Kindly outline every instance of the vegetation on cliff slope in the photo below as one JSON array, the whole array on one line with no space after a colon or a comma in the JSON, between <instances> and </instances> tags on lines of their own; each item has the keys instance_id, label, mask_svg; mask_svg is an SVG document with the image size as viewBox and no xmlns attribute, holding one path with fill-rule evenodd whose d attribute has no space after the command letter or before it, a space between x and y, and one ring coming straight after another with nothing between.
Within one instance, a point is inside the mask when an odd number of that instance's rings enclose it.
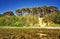
<instances>
[{"instance_id":1,"label":"vegetation on cliff slope","mask_svg":"<svg viewBox=\"0 0 60 39\"><path fill-rule=\"evenodd\" d=\"M60 24L60 12L57 7L53 6L45 6L41 7L27 8L17 9L16 11L16 15L13 15L15 14L11 11L4 12L3 14L0 14L0 26L40 26L39 23L40 19L39 21L39 18L44 18L41 20L43 20L42 24L43 26L43 22L46 23L46 27L48 24L49 23L53 24L51 23L58 24ZM60 26L60 25L59 25L59 26Z\"/></svg>"}]
</instances>

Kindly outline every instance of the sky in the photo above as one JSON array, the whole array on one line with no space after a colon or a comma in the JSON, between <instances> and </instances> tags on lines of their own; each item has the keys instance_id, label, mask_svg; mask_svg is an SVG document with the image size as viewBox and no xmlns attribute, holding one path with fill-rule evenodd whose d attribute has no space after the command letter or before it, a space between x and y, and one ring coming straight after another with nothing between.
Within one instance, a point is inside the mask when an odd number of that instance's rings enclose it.
<instances>
[{"instance_id":1,"label":"sky","mask_svg":"<svg viewBox=\"0 0 60 39\"><path fill-rule=\"evenodd\" d=\"M48 6L56 6L60 11L60 0L0 0L0 14L4 14L2 13L9 11L14 11L12 12L17 13L15 11L18 9L29 7L28 8L34 7L43 6L45 5Z\"/></svg>"}]
</instances>

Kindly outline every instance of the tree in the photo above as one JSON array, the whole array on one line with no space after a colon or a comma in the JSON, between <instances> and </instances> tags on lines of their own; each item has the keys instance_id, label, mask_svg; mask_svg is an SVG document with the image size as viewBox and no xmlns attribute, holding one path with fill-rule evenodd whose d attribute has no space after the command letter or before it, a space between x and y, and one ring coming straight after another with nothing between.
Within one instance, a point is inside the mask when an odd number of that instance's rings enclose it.
<instances>
[{"instance_id":1,"label":"tree","mask_svg":"<svg viewBox=\"0 0 60 39\"><path fill-rule=\"evenodd\" d=\"M54 12L50 14L46 14L44 17L44 20L46 23L51 22L55 23L60 24L60 12Z\"/></svg>"},{"instance_id":2,"label":"tree","mask_svg":"<svg viewBox=\"0 0 60 39\"><path fill-rule=\"evenodd\" d=\"M8 16L14 16L14 13L12 11L8 11L8 12L3 13L3 15Z\"/></svg>"},{"instance_id":3,"label":"tree","mask_svg":"<svg viewBox=\"0 0 60 39\"><path fill-rule=\"evenodd\" d=\"M43 11L44 13L43 14L45 15L49 13L48 10L48 8L45 4L43 7Z\"/></svg>"},{"instance_id":4,"label":"tree","mask_svg":"<svg viewBox=\"0 0 60 39\"><path fill-rule=\"evenodd\" d=\"M35 7L36 8L32 8L32 13L33 15L37 15L38 13L37 12L37 8Z\"/></svg>"},{"instance_id":5,"label":"tree","mask_svg":"<svg viewBox=\"0 0 60 39\"><path fill-rule=\"evenodd\" d=\"M31 12L29 8L23 8L21 9L24 16L24 14L30 14L30 12Z\"/></svg>"},{"instance_id":6,"label":"tree","mask_svg":"<svg viewBox=\"0 0 60 39\"><path fill-rule=\"evenodd\" d=\"M57 12L56 18L55 18L54 22L58 24L60 24L60 12Z\"/></svg>"},{"instance_id":7,"label":"tree","mask_svg":"<svg viewBox=\"0 0 60 39\"><path fill-rule=\"evenodd\" d=\"M57 12L58 10L58 8L54 6L49 6L48 9L49 7L51 14L53 12Z\"/></svg>"},{"instance_id":8,"label":"tree","mask_svg":"<svg viewBox=\"0 0 60 39\"><path fill-rule=\"evenodd\" d=\"M37 12L39 17L43 16L42 10L41 7L37 7Z\"/></svg>"},{"instance_id":9,"label":"tree","mask_svg":"<svg viewBox=\"0 0 60 39\"><path fill-rule=\"evenodd\" d=\"M16 13L18 16L22 16L22 10L18 9L17 11L16 9Z\"/></svg>"},{"instance_id":10,"label":"tree","mask_svg":"<svg viewBox=\"0 0 60 39\"><path fill-rule=\"evenodd\" d=\"M30 13L30 9L29 8L25 8L26 12L29 13Z\"/></svg>"}]
</instances>

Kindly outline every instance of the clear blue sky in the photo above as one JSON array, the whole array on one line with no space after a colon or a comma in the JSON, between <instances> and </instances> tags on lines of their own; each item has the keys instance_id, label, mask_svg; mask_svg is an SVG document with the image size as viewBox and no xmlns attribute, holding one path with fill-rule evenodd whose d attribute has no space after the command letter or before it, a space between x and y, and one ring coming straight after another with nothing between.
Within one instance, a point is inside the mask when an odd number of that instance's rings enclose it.
<instances>
[{"instance_id":1,"label":"clear blue sky","mask_svg":"<svg viewBox=\"0 0 60 39\"><path fill-rule=\"evenodd\" d=\"M7 11L13 11L15 14L15 10L22 8L31 7L44 6L44 5L51 6L57 6L60 11L60 0L0 0L0 14L1 14Z\"/></svg>"}]
</instances>

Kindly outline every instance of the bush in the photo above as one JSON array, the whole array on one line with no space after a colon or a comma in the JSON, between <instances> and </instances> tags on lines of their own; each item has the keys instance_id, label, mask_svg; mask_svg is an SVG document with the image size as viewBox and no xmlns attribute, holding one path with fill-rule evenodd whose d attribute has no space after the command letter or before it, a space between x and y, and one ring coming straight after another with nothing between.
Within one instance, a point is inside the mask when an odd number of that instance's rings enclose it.
<instances>
[{"instance_id":1,"label":"bush","mask_svg":"<svg viewBox=\"0 0 60 39\"><path fill-rule=\"evenodd\" d=\"M0 17L0 25L7 26L32 26L38 23L38 18L39 17L35 16L29 14L25 16L10 16Z\"/></svg>"},{"instance_id":2,"label":"bush","mask_svg":"<svg viewBox=\"0 0 60 39\"><path fill-rule=\"evenodd\" d=\"M6 24L4 23L5 21L4 17L0 17L0 25L2 25L2 26Z\"/></svg>"},{"instance_id":3,"label":"bush","mask_svg":"<svg viewBox=\"0 0 60 39\"><path fill-rule=\"evenodd\" d=\"M53 22L59 24L60 24L60 12L53 12L55 13L48 14L44 16L44 22Z\"/></svg>"},{"instance_id":4,"label":"bush","mask_svg":"<svg viewBox=\"0 0 60 39\"><path fill-rule=\"evenodd\" d=\"M58 24L60 24L60 12L57 12L56 18L55 18L54 22Z\"/></svg>"}]
</instances>

